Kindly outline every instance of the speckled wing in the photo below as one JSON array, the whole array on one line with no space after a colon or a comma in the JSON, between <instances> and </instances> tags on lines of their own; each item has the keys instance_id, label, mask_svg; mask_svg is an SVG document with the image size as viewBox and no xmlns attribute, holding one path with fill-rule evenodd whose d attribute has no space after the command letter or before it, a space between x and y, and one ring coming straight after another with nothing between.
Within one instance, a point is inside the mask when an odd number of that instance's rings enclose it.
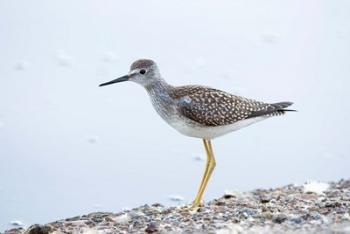
<instances>
[{"instance_id":1,"label":"speckled wing","mask_svg":"<svg viewBox=\"0 0 350 234\"><path fill-rule=\"evenodd\" d=\"M273 104L269 104L237 96L218 90L201 86L183 86L176 88L172 98L178 99L178 110L186 117L196 122L206 126L219 126L232 124L241 120L262 116L270 116L284 114L285 108L293 103L288 102L284 102Z\"/></svg>"}]
</instances>

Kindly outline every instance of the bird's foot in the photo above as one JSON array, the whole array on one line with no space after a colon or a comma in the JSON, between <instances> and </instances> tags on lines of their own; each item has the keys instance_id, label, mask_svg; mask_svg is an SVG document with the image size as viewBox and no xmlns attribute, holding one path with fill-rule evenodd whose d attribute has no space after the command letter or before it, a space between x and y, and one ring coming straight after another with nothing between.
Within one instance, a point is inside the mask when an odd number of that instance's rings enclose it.
<instances>
[{"instance_id":1,"label":"bird's foot","mask_svg":"<svg viewBox=\"0 0 350 234\"><path fill-rule=\"evenodd\" d=\"M193 201L191 205L190 206L191 209L197 209L203 206L204 206L204 202L202 201L195 201L197 200Z\"/></svg>"},{"instance_id":2,"label":"bird's foot","mask_svg":"<svg viewBox=\"0 0 350 234\"><path fill-rule=\"evenodd\" d=\"M194 213L198 211L200 208L204 206L204 203L202 202L197 202L195 201L191 204L189 204L185 206L180 207L180 212L190 213Z\"/></svg>"}]
</instances>

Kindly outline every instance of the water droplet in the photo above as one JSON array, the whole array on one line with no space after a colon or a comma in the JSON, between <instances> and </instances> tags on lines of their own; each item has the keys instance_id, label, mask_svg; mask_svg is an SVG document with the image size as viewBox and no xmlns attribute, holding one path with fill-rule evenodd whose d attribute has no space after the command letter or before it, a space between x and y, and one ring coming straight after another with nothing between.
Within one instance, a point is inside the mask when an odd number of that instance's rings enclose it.
<instances>
[{"instance_id":1,"label":"water droplet","mask_svg":"<svg viewBox=\"0 0 350 234\"><path fill-rule=\"evenodd\" d=\"M93 204L93 208L95 208L99 209L103 207L101 204L95 203L97 204Z\"/></svg>"},{"instance_id":2,"label":"water droplet","mask_svg":"<svg viewBox=\"0 0 350 234\"><path fill-rule=\"evenodd\" d=\"M19 226L17 227L22 226L24 225L22 221L18 220L13 220L9 222L11 223L10 224L14 226Z\"/></svg>"},{"instance_id":3,"label":"water droplet","mask_svg":"<svg viewBox=\"0 0 350 234\"><path fill-rule=\"evenodd\" d=\"M196 156L192 158L196 161L202 161L205 159L201 156Z\"/></svg>"},{"instance_id":4,"label":"water droplet","mask_svg":"<svg viewBox=\"0 0 350 234\"><path fill-rule=\"evenodd\" d=\"M280 38L280 36L276 33L263 33L262 35L261 33L261 38L262 42L263 42L267 44L275 44L279 42Z\"/></svg>"},{"instance_id":5,"label":"water droplet","mask_svg":"<svg viewBox=\"0 0 350 234\"><path fill-rule=\"evenodd\" d=\"M179 203L183 201L184 201L184 197L180 195L171 195L170 197L169 195L169 200L173 202L178 202Z\"/></svg>"},{"instance_id":6,"label":"water droplet","mask_svg":"<svg viewBox=\"0 0 350 234\"><path fill-rule=\"evenodd\" d=\"M117 60L118 59L116 55L112 52L107 52L103 55L102 60L103 62L107 63L111 63Z\"/></svg>"},{"instance_id":7,"label":"water droplet","mask_svg":"<svg viewBox=\"0 0 350 234\"><path fill-rule=\"evenodd\" d=\"M98 136L91 136L88 138L88 142L91 144L96 144L98 142L99 138Z\"/></svg>"},{"instance_id":8,"label":"water droplet","mask_svg":"<svg viewBox=\"0 0 350 234\"><path fill-rule=\"evenodd\" d=\"M71 56L70 56L64 52L62 51L58 51L60 52L57 52L56 58L58 62L59 65L62 66L63 66L67 67L72 66L72 60Z\"/></svg>"},{"instance_id":9,"label":"water droplet","mask_svg":"<svg viewBox=\"0 0 350 234\"><path fill-rule=\"evenodd\" d=\"M27 70L30 65L29 66L29 62L25 61L20 61L15 64L14 69L17 71L23 71Z\"/></svg>"}]
</instances>

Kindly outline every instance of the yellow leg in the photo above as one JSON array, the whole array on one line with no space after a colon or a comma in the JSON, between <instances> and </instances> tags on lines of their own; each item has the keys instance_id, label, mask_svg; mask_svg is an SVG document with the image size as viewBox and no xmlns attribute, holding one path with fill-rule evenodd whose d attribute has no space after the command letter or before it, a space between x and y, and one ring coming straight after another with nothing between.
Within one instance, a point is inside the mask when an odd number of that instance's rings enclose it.
<instances>
[{"instance_id":1,"label":"yellow leg","mask_svg":"<svg viewBox=\"0 0 350 234\"><path fill-rule=\"evenodd\" d=\"M203 139L203 142L206 150L207 156L207 161L206 166L197 195L196 195L195 199L192 204L192 208L198 207L200 204L206 187L208 183L210 177L214 169L216 164L210 140Z\"/></svg>"}]
</instances>

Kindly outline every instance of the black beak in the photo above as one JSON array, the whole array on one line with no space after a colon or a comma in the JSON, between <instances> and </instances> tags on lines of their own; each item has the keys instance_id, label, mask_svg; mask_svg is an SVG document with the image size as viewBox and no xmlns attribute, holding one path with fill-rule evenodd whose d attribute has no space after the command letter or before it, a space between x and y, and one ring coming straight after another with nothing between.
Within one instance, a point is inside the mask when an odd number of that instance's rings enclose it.
<instances>
[{"instance_id":1,"label":"black beak","mask_svg":"<svg viewBox=\"0 0 350 234\"><path fill-rule=\"evenodd\" d=\"M129 77L129 75L126 75L121 77L108 82L100 84L99 87L109 85L116 83L122 82L124 81L128 81Z\"/></svg>"}]
</instances>

